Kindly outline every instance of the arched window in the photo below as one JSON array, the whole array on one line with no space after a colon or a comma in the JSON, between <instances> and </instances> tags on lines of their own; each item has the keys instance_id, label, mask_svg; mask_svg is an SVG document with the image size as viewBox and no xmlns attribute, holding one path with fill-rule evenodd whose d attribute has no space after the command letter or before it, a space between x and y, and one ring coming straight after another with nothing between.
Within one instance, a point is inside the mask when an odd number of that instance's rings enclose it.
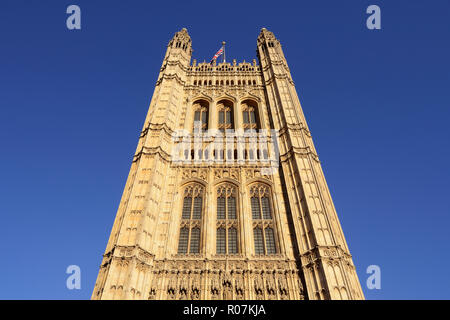
<instances>
[{"instance_id":1,"label":"arched window","mask_svg":"<svg viewBox=\"0 0 450 320\"><path fill-rule=\"evenodd\" d=\"M200 253L201 228L203 215L203 204L204 190L202 186L197 184L191 185L185 188L183 202L181 220L181 224L178 245L178 254L193 254Z\"/></svg>"},{"instance_id":2,"label":"arched window","mask_svg":"<svg viewBox=\"0 0 450 320\"><path fill-rule=\"evenodd\" d=\"M260 129L260 123L259 119L258 110L256 103L250 100L247 100L242 103L243 123L244 130L251 129L255 130Z\"/></svg>"},{"instance_id":3,"label":"arched window","mask_svg":"<svg viewBox=\"0 0 450 320\"><path fill-rule=\"evenodd\" d=\"M271 201L270 196L270 190L268 186L262 184L258 184L250 187L250 200L253 224L253 230L255 254L260 255L268 255L277 253L277 246L274 225Z\"/></svg>"},{"instance_id":4,"label":"arched window","mask_svg":"<svg viewBox=\"0 0 450 320\"><path fill-rule=\"evenodd\" d=\"M217 188L217 216L216 249L216 254L236 254L239 252L238 228L239 226L237 212L237 189L233 185L227 184L226 185L222 185Z\"/></svg>"},{"instance_id":5,"label":"arched window","mask_svg":"<svg viewBox=\"0 0 450 320\"><path fill-rule=\"evenodd\" d=\"M194 126L193 124L194 129L198 128L199 127L203 130L207 130L208 128L208 111L209 103L203 100L201 100L194 103L193 107L194 111Z\"/></svg>"},{"instance_id":6,"label":"arched window","mask_svg":"<svg viewBox=\"0 0 450 320\"><path fill-rule=\"evenodd\" d=\"M218 129L222 131L223 133L227 129L234 129L233 112L233 107L232 103L226 100L223 100L218 103L218 108L217 108L219 113L218 122Z\"/></svg>"}]
</instances>

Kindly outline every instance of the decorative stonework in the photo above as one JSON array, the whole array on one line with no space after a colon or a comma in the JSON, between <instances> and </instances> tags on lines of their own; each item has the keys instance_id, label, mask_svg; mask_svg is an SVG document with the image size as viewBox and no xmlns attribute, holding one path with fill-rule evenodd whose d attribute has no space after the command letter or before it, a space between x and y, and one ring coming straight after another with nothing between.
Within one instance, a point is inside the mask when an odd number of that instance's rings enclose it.
<instances>
[{"instance_id":1,"label":"decorative stonework","mask_svg":"<svg viewBox=\"0 0 450 320\"><path fill-rule=\"evenodd\" d=\"M157 262L158 269L153 269L151 285L148 294L148 299L188 299L192 300L203 299L235 299L239 300L248 299L304 299L303 292L303 286L294 262L279 262L277 266L270 262L263 261L253 262L241 260L221 261L210 261L204 260L199 267L199 261L165 261ZM297 283L294 289L288 283ZM252 269L254 265L260 266L257 270ZM166 286L161 285L166 282ZM202 284L206 282L206 287Z\"/></svg>"},{"instance_id":2,"label":"decorative stonework","mask_svg":"<svg viewBox=\"0 0 450 320\"><path fill-rule=\"evenodd\" d=\"M267 173L268 172L264 172L264 170L258 169L245 169L245 176L247 180L260 177L264 178L268 180L272 180L272 175Z\"/></svg>"},{"instance_id":3,"label":"decorative stonework","mask_svg":"<svg viewBox=\"0 0 450 320\"><path fill-rule=\"evenodd\" d=\"M280 43L273 33L263 28L257 39L258 62L202 62L192 61L192 41L186 29L177 32L169 42L144 125L140 135L130 171L91 299L183 299L187 300L216 299L288 300L319 299L364 299L354 265L342 232L311 136ZM218 129L249 133L249 129L264 133L262 150L256 150L256 140L247 135L222 138L211 135L202 140L200 150L194 148L193 139L179 153L184 157L179 161L172 158L175 149L174 134L183 139L198 138L201 131L193 132L195 119L200 122L201 130ZM272 160L276 141L280 156ZM216 143L227 147L223 150L208 147ZM275 136L262 129L277 129Z\"/></svg>"},{"instance_id":4,"label":"decorative stonework","mask_svg":"<svg viewBox=\"0 0 450 320\"><path fill-rule=\"evenodd\" d=\"M200 168L198 169L183 169L182 172L182 179L184 180L188 180L192 178L197 178L202 180L206 182L208 181L208 171L209 170Z\"/></svg>"},{"instance_id":5,"label":"decorative stonework","mask_svg":"<svg viewBox=\"0 0 450 320\"><path fill-rule=\"evenodd\" d=\"M232 168L228 168L226 169L214 169L214 179L217 180L224 178L230 178L234 180L239 181L240 179L239 174L239 170L237 169Z\"/></svg>"}]
</instances>

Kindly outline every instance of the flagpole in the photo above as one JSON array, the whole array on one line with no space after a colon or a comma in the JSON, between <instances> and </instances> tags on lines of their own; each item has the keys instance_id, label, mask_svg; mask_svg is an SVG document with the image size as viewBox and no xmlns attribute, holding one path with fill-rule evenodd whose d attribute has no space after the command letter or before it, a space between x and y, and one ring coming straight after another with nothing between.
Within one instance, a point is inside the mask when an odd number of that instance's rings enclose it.
<instances>
[{"instance_id":1,"label":"flagpole","mask_svg":"<svg viewBox=\"0 0 450 320\"><path fill-rule=\"evenodd\" d=\"M226 61L225 56L225 46L226 42L224 41L222 42L223 48L223 63L227 62Z\"/></svg>"}]
</instances>

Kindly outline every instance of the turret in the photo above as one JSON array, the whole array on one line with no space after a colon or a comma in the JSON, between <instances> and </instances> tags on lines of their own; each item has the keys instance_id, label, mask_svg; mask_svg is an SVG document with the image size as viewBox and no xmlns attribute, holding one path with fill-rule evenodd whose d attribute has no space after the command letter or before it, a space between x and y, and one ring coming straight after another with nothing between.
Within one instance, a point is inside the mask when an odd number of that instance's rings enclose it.
<instances>
[{"instance_id":1,"label":"turret","mask_svg":"<svg viewBox=\"0 0 450 320\"><path fill-rule=\"evenodd\" d=\"M168 44L166 54L163 63L163 68L167 63L169 61L179 61L185 67L189 66L192 54L192 42L186 28L183 28L182 30L175 33L174 37L170 40Z\"/></svg>"},{"instance_id":2,"label":"turret","mask_svg":"<svg viewBox=\"0 0 450 320\"><path fill-rule=\"evenodd\" d=\"M274 74L281 75L285 74L291 80L292 80L288 66L282 48L280 41L276 38L272 32L267 30L266 28L262 28L260 33L257 39L257 55L261 66L263 70L267 70L270 66L270 74Z\"/></svg>"}]
</instances>

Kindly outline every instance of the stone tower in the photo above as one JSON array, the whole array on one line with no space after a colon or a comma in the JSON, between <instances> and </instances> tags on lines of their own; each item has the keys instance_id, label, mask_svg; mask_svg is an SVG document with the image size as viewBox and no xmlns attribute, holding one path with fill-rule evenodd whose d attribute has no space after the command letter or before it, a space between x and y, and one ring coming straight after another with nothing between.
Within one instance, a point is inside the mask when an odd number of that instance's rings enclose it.
<instances>
[{"instance_id":1,"label":"stone tower","mask_svg":"<svg viewBox=\"0 0 450 320\"><path fill-rule=\"evenodd\" d=\"M271 32L263 28L257 38L257 55L260 62L204 63L191 62L192 44L186 28L177 32L169 42L147 115L93 292L92 299L364 299L357 275L321 167L280 43Z\"/></svg>"}]
</instances>

